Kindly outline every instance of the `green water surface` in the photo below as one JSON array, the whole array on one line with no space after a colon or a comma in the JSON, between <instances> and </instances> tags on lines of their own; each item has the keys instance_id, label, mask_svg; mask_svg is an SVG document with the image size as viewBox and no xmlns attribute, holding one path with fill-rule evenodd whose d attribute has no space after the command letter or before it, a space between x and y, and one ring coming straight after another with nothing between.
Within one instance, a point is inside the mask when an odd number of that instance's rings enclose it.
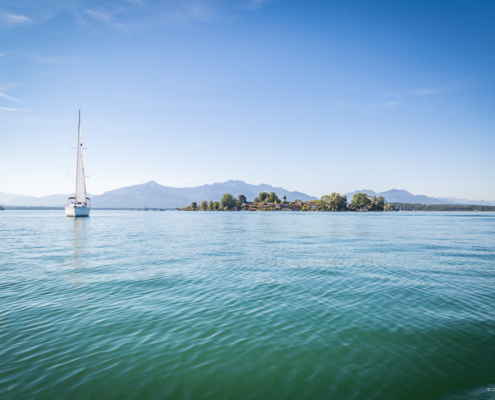
<instances>
[{"instance_id":1,"label":"green water surface","mask_svg":"<svg viewBox=\"0 0 495 400\"><path fill-rule=\"evenodd\" d=\"M495 213L347 213L159 212L93 211L88 219L65 218L62 211L1 211L0 217L0 399L495 399Z\"/></svg>"}]
</instances>

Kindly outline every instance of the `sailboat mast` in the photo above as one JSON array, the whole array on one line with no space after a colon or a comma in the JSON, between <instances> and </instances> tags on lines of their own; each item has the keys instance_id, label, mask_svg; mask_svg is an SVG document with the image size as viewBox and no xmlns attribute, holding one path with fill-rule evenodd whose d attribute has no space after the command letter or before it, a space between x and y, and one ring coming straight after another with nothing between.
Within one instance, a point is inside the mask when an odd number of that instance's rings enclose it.
<instances>
[{"instance_id":1,"label":"sailboat mast","mask_svg":"<svg viewBox=\"0 0 495 400\"><path fill-rule=\"evenodd\" d=\"M76 203L80 203L84 204L86 201L86 192L85 181L83 160L82 143L82 135L81 126L80 109L79 112L79 118L78 135L77 158L76 183L76 193L75 195L76 199Z\"/></svg>"}]
</instances>

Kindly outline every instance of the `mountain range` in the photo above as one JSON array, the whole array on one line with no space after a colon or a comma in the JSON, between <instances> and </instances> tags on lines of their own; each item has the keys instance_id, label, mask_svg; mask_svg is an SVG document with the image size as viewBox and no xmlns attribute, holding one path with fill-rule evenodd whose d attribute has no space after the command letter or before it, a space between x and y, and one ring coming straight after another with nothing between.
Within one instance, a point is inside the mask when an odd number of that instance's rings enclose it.
<instances>
[{"instance_id":1,"label":"mountain range","mask_svg":"<svg viewBox=\"0 0 495 400\"><path fill-rule=\"evenodd\" d=\"M225 193L229 193L236 197L240 194L245 195L248 201L252 201L262 192L275 192L281 199L284 194L289 202L298 199L305 201L314 200L318 198L300 192L288 190L266 184L254 185L237 180L230 180L226 182L210 184L194 187L179 188L164 186L152 181L142 184L125 187L94 196L88 195L92 199L92 208L169 208L184 207L194 201L199 202L204 200L219 201ZM364 189L353 192L346 193L348 200L352 200L353 195L357 193L365 193L371 196L383 196L389 202L432 204L459 204L482 205L495 205L495 201L472 200L452 198L436 198L423 195L414 195L405 190L394 189L383 192L375 192L371 190ZM39 197L9 194L0 192L0 204L7 206L54 207L63 207L69 195L59 194Z\"/></svg>"},{"instance_id":2,"label":"mountain range","mask_svg":"<svg viewBox=\"0 0 495 400\"><path fill-rule=\"evenodd\" d=\"M402 203L425 204L429 205L432 204L442 204L475 205L495 205L495 201L473 200L454 198L441 198L430 197L423 195L414 195L405 190L393 189L382 192L375 192L371 190L364 189L348 193L346 193L349 202L356 193L365 193L369 196L382 196L390 203Z\"/></svg>"},{"instance_id":3,"label":"mountain range","mask_svg":"<svg viewBox=\"0 0 495 400\"><path fill-rule=\"evenodd\" d=\"M91 199L93 208L174 208L189 205L194 201L199 202L204 200L219 201L225 193L229 193L236 197L241 194L247 197L247 201L251 201L262 192L275 192L281 199L284 194L289 202L298 199L305 201L318 199L300 192L288 190L266 184L254 185L237 180L230 180L226 182L209 184L196 187L179 188L164 186L152 181L142 184L125 187L94 196L88 195ZM44 206L49 207L64 206L69 195L54 195L39 197L6 194L0 192L0 204L8 206L28 206L35 207Z\"/></svg>"}]
</instances>

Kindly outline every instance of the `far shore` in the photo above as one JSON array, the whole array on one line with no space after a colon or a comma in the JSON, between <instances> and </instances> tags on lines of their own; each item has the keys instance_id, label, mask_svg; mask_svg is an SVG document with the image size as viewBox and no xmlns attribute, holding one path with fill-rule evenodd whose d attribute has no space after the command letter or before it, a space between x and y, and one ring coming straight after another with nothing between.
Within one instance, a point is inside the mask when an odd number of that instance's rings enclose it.
<instances>
[{"instance_id":1,"label":"far shore","mask_svg":"<svg viewBox=\"0 0 495 400\"><path fill-rule=\"evenodd\" d=\"M490 210L480 209L485 207L494 208L490 206L481 206L476 209L461 209L455 208L457 209L427 210L395 210L369 211L375 213L406 212L495 212L495 209L488 209ZM92 210L99 211L163 211L161 212L170 211L183 211L179 209L165 208L159 209L149 208L92 208ZM4 211L63 211L65 207L17 207L14 206L10 207L4 207ZM309 212L327 212L325 211L315 210ZM334 211L340 213L346 213L349 211ZM290 211L293 212L306 212L304 211ZM247 210L234 210L239 212Z\"/></svg>"},{"instance_id":2,"label":"far shore","mask_svg":"<svg viewBox=\"0 0 495 400\"><path fill-rule=\"evenodd\" d=\"M374 213L393 212L495 212L495 207L491 206L457 206L453 209L421 209L413 208L414 204L410 204L403 210L392 210L370 211ZM4 206L4 211L63 211L65 207L34 207L12 206ZM145 208L92 208L92 210L105 211L173 211L183 211L173 208ZM313 210L309 212L327 212L325 211ZM349 211L335 211L341 213L346 213ZM308 212L306 211L290 211L293 212ZM244 210L235 210L239 212ZM423 207L428 206L429 205L423 205ZM201 211L200 209L195 211Z\"/></svg>"},{"instance_id":3,"label":"far shore","mask_svg":"<svg viewBox=\"0 0 495 400\"><path fill-rule=\"evenodd\" d=\"M323 196L318 200L303 201L299 199L289 202L284 194L281 199L273 192L261 192L252 202L248 202L245 196L241 194L235 198L230 193L224 194L219 202L208 201L204 200L200 204L193 202L188 206L179 208L149 207L139 207L91 208L95 210L162 211L221 211L294 212L415 212L419 211L434 212L495 212L495 206L460 205L436 204L431 205L406 203L389 202L383 197L369 196L364 193L358 193L353 196L352 201L348 202L346 195L342 196L335 192L330 195ZM0 211L5 210L64 210L64 207L56 207L4 206L0 205Z\"/></svg>"}]
</instances>

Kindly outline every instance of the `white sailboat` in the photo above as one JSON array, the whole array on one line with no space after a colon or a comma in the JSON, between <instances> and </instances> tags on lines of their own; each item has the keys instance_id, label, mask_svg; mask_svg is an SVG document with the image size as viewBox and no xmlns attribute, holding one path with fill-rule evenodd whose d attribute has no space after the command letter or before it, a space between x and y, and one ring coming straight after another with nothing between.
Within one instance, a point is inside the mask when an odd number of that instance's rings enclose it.
<instances>
[{"instance_id":1,"label":"white sailboat","mask_svg":"<svg viewBox=\"0 0 495 400\"><path fill-rule=\"evenodd\" d=\"M83 160L82 137L81 127L80 110L79 113L79 121L78 136L77 157L76 186L75 197L69 197L65 209L65 215L68 217L89 217L91 204L90 203L90 199L86 197L86 190L84 170Z\"/></svg>"}]
</instances>

